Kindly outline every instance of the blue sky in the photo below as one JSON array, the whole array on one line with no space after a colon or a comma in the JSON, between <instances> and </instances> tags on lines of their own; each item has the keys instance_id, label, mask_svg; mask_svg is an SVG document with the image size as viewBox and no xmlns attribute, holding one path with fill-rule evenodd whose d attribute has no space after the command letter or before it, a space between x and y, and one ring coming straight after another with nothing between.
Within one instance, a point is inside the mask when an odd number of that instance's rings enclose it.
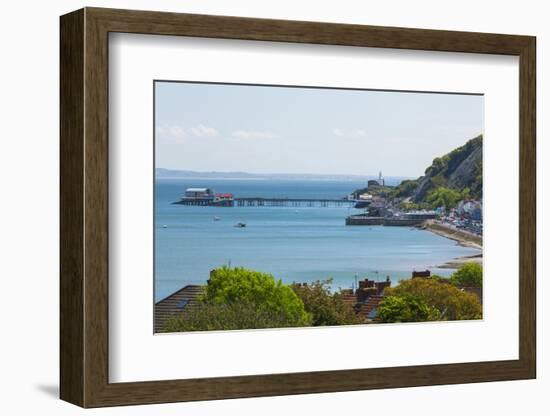
<instances>
[{"instance_id":1,"label":"blue sky","mask_svg":"<svg viewBox=\"0 0 550 416\"><path fill-rule=\"evenodd\" d=\"M371 175L383 171L386 176L420 176L435 157L443 155L481 133L483 129L483 97L468 95L346 90L168 82L155 82L156 113L156 167L172 169L203 171L242 171L256 173L299 173Z\"/></svg>"}]
</instances>

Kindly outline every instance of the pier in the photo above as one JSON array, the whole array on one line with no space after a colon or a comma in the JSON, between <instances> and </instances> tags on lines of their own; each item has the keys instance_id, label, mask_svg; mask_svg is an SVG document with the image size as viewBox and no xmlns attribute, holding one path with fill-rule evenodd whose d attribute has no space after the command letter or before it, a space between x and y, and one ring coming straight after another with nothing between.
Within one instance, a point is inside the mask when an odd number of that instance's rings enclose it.
<instances>
[{"instance_id":1,"label":"pier","mask_svg":"<svg viewBox=\"0 0 550 416\"><path fill-rule=\"evenodd\" d=\"M235 206L242 207L307 207L353 207L357 204L357 200L346 198L298 198L276 197L236 197L231 193L215 193L211 188L189 188L185 191L185 195L178 201L172 203L176 204L194 206L210 206L231 207Z\"/></svg>"},{"instance_id":2,"label":"pier","mask_svg":"<svg viewBox=\"0 0 550 416\"><path fill-rule=\"evenodd\" d=\"M222 199L190 198L183 198L179 201L173 202L175 204L193 206L208 206L231 207L235 206L242 207L343 207L354 207L357 202L353 200L341 199L326 199L304 198L274 198L252 197L240 197L242 198Z\"/></svg>"},{"instance_id":3,"label":"pier","mask_svg":"<svg viewBox=\"0 0 550 416\"><path fill-rule=\"evenodd\" d=\"M256 207L265 206L286 207L290 206L291 207L335 207L348 206L352 207L356 204L356 200L340 199L296 198L274 198L252 197L242 197L238 198L234 198L234 205L242 207Z\"/></svg>"}]
</instances>

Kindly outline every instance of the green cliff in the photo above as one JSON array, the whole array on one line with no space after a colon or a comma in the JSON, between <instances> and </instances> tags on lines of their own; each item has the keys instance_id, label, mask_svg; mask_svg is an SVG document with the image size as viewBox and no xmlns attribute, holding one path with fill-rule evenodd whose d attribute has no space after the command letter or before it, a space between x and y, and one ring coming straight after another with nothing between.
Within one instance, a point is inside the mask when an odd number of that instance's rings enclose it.
<instances>
[{"instance_id":1,"label":"green cliff","mask_svg":"<svg viewBox=\"0 0 550 416\"><path fill-rule=\"evenodd\" d=\"M429 193L439 188L449 188L470 196L476 199L482 199L482 143L483 137L480 135L472 139L462 146L457 148L445 155L434 159L431 166L426 169L425 175L413 180L405 180L392 190L391 196L405 198L410 197L412 202L419 203L426 202Z\"/></svg>"}]
</instances>

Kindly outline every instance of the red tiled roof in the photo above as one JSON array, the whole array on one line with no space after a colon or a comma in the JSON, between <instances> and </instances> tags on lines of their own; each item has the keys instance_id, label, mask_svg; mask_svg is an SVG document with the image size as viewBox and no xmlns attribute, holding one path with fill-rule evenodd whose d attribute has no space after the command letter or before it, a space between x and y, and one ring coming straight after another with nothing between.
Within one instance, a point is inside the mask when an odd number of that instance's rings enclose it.
<instances>
[{"instance_id":1,"label":"red tiled roof","mask_svg":"<svg viewBox=\"0 0 550 416\"><path fill-rule=\"evenodd\" d=\"M342 293L341 298L345 303L349 304L353 307L356 305L357 301L357 296L354 294L343 294Z\"/></svg>"},{"instance_id":2,"label":"red tiled roof","mask_svg":"<svg viewBox=\"0 0 550 416\"><path fill-rule=\"evenodd\" d=\"M358 306L357 315L366 320L370 312L371 312L375 309L377 309L380 303L384 297L381 295L370 295L366 301Z\"/></svg>"}]
</instances>

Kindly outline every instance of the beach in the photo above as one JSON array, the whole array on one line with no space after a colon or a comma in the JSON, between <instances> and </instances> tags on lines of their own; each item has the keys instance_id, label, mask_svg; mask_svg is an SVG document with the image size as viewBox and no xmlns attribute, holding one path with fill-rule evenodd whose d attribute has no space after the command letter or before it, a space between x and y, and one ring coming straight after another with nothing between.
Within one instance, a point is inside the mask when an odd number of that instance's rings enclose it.
<instances>
[{"instance_id":1,"label":"beach","mask_svg":"<svg viewBox=\"0 0 550 416\"><path fill-rule=\"evenodd\" d=\"M457 242L461 246L475 249L482 250L482 237L469 232L457 229L453 227L434 220L428 220L422 224L419 228L430 231L436 234L450 239ZM473 262L481 264L483 260L481 252L479 254L463 256L458 257L437 266L438 268L447 269L456 269L463 265L463 264Z\"/></svg>"}]
</instances>

